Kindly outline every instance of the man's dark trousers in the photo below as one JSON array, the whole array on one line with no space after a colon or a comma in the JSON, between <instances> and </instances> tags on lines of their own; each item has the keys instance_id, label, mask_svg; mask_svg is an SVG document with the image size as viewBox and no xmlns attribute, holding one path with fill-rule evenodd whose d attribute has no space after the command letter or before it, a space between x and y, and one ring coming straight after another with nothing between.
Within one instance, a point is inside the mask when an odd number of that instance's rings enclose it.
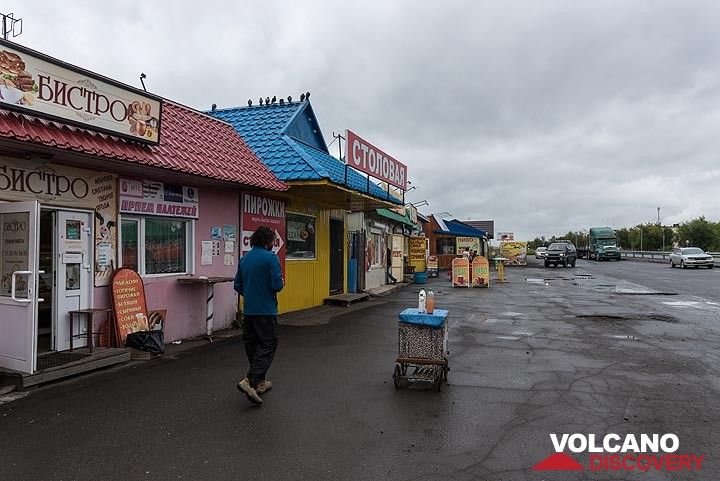
<instances>
[{"instance_id":1,"label":"man's dark trousers","mask_svg":"<svg viewBox=\"0 0 720 481\"><path fill-rule=\"evenodd\" d=\"M250 382L251 386L256 387L260 382L264 380L267 372L273 360L278 344L278 328L276 315L245 315L243 325L243 337L246 354L249 362L249 369L247 375Z\"/></svg>"}]
</instances>

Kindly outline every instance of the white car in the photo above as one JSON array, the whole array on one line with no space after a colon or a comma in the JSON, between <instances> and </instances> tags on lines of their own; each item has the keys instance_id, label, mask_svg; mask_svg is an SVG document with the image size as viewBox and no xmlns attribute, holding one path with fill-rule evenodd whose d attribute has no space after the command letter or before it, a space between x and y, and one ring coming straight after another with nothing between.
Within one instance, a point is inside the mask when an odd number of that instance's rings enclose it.
<instances>
[{"instance_id":1,"label":"white car","mask_svg":"<svg viewBox=\"0 0 720 481\"><path fill-rule=\"evenodd\" d=\"M535 251L535 258L538 259L544 259L546 256L547 247L537 247Z\"/></svg>"},{"instance_id":2,"label":"white car","mask_svg":"<svg viewBox=\"0 0 720 481\"><path fill-rule=\"evenodd\" d=\"M678 264L681 268L692 267L698 267L703 266L712 269L714 266L714 261L713 257L699 248L695 247L674 248L669 257L670 259L670 264L674 269Z\"/></svg>"}]
</instances>

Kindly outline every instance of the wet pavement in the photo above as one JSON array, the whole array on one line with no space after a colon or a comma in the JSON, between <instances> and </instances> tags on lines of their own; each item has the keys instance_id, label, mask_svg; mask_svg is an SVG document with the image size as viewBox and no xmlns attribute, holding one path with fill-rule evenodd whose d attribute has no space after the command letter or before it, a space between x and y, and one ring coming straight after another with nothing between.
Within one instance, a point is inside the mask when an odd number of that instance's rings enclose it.
<instances>
[{"instance_id":1,"label":"wet pavement","mask_svg":"<svg viewBox=\"0 0 720 481\"><path fill-rule=\"evenodd\" d=\"M450 309L450 383L439 394L424 386L395 390L391 377L397 352L397 312L416 303L418 286L409 286L332 317L327 324L282 326L280 348L270 374L275 384L261 408L253 408L234 388L245 366L240 341L235 337L145 362L141 362L33 390L0 404L0 479L86 480L95 479L190 479L195 480L268 479L437 480L718 479L720 444L715 432L720 423L719 390L720 300L714 271L687 272L644 263L597 263L580 261L575 269L531 267L507 269L508 282L485 289L451 289L445 277L430 282L438 308ZM533 472L530 468L554 452L549 433L676 433L680 441L679 452L706 455L701 472ZM572 455L584 464L588 453Z\"/></svg>"}]
</instances>

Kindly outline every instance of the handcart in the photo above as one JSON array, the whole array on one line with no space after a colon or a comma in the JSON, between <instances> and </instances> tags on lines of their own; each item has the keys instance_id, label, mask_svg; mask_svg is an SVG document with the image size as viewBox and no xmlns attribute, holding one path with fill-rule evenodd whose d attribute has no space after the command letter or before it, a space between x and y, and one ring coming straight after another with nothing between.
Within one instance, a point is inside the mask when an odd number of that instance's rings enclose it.
<instances>
[{"instance_id":1,"label":"handcart","mask_svg":"<svg viewBox=\"0 0 720 481\"><path fill-rule=\"evenodd\" d=\"M398 355L393 375L395 388L405 387L413 382L432 382L435 390L441 391L442 383L446 382L449 369L448 362L449 352L447 348L448 340L447 310L435 309L432 314L424 313L415 308L407 308L399 314L398 335Z\"/></svg>"}]
</instances>

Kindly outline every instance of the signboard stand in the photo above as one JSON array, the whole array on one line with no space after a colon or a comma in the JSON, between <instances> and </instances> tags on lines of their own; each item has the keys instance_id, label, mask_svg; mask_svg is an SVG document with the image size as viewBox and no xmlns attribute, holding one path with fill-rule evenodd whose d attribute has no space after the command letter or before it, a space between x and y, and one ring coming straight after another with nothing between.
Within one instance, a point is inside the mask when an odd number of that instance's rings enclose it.
<instances>
[{"instance_id":1,"label":"signboard stand","mask_svg":"<svg viewBox=\"0 0 720 481\"><path fill-rule=\"evenodd\" d=\"M490 278L489 263L488 259L482 256L476 256L472 262L472 287L481 287L490 288Z\"/></svg>"},{"instance_id":2,"label":"signboard stand","mask_svg":"<svg viewBox=\"0 0 720 481\"><path fill-rule=\"evenodd\" d=\"M464 257L459 258L452 259L452 287L470 287L470 264L468 259Z\"/></svg>"},{"instance_id":3,"label":"signboard stand","mask_svg":"<svg viewBox=\"0 0 720 481\"><path fill-rule=\"evenodd\" d=\"M427 277L439 277L439 267L438 260L437 256L428 256L426 261Z\"/></svg>"},{"instance_id":4,"label":"signboard stand","mask_svg":"<svg viewBox=\"0 0 720 481\"><path fill-rule=\"evenodd\" d=\"M143 281L141 277L133 269L121 268L114 273L111 283L111 289L113 308L119 344L123 347L128 334L135 332L149 330L148 314Z\"/></svg>"}]
</instances>

